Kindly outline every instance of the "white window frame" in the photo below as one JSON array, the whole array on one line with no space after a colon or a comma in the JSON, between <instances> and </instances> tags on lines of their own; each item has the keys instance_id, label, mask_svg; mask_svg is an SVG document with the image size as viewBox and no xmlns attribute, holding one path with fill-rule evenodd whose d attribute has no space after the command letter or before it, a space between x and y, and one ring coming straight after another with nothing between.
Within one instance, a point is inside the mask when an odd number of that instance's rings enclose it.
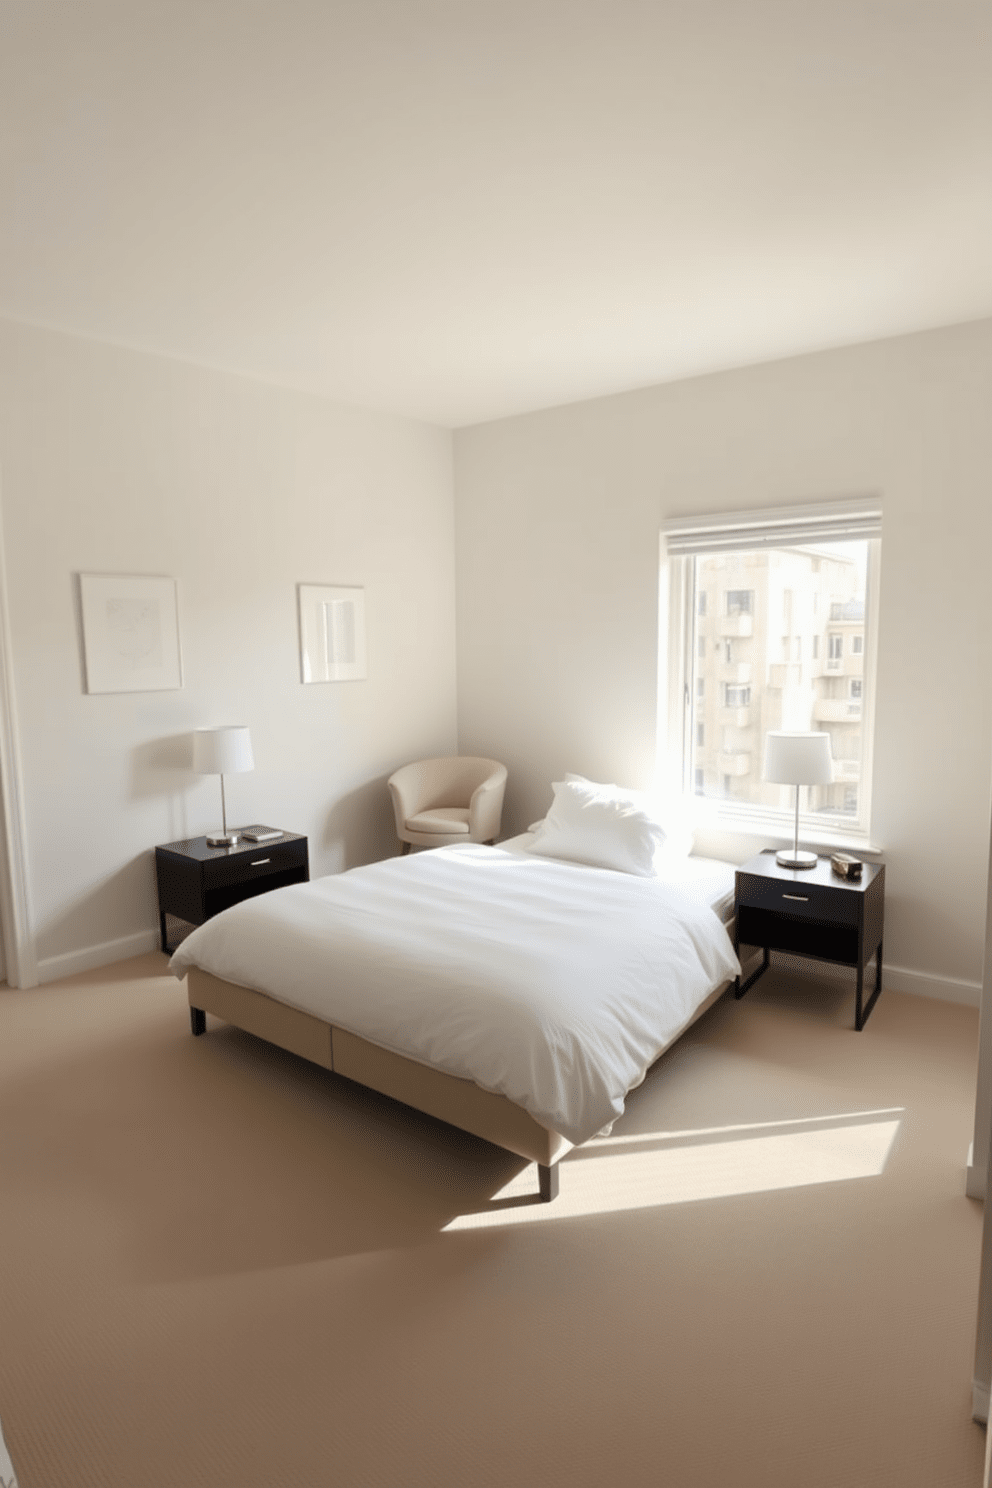
<instances>
[{"instance_id":1,"label":"white window frame","mask_svg":"<svg viewBox=\"0 0 992 1488\"><path fill-rule=\"evenodd\" d=\"M693 629L695 600L690 558L712 552L791 546L816 541L868 539L861 705L862 751L858 817L852 822L849 816L800 813L802 828L810 842L839 842L864 848L870 845L871 797L881 552L882 506L878 495L758 511L665 519L661 541L661 600L659 619L668 632L658 653L666 660L667 685L659 691L660 778L700 806L692 775L691 729L694 700L691 686L695 660L686 655ZM746 802L706 799L703 819L727 830L783 834L792 840L793 814Z\"/></svg>"}]
</instances>

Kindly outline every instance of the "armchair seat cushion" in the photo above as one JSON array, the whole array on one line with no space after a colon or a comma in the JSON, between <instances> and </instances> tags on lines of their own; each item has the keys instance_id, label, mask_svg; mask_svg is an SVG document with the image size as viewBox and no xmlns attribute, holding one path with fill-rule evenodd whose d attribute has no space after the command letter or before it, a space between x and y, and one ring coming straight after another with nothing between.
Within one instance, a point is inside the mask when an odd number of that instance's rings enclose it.
<instances>
[{"instance_id":1,"label":"armchair seat cushion","mask_svg":"<svg viewBox=\"0 0 992 1488\"><path fill-rule=\"evenodd\" d=\"M469 834L469 808L451 807L436 807L407 818L406 825L410 830L417 832L436 832L448 834L459 833Z\"/></svg>"}]
</instances>

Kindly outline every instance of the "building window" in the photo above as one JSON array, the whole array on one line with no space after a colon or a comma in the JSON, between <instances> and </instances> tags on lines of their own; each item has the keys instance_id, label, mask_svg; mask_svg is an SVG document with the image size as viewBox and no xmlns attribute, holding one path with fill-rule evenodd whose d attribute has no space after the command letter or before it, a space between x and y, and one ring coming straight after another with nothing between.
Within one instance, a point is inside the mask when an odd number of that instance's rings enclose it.
<instances>
[{"instance_id":1,"label":"building window","mask_svg":"<svg viewBox=\"0 0 992 1488\"><path fill-rule=\"evenodd\" d=\"M696 744L699 749L705 746L705 724L701 721L696 724Z\"/></svg>"},{"instance_id":2,"label":"building window","mask_svg":"<svg viewBox=\"0 0 992 1488\"><path fill-rule=\"evenodd\" d=\"M705 591L700 591L697 597L697 615L701 618L705 617L707 612L707 596Z\"/></svg>"},{"instance_id":3,"label":"building window","mask_svg":"<svg viewBox=\"0 0 992 1488\"><path fill-rule=\"evenodd\" d=\"M669 668L669 741L686 790L718 801L721 819L746 831L755 817L791 819L795 792L763 780L764 735L773 729L827 731L836 763L833 784L801 791L800 813L814 842L816 825L867 833L870 827L869 772L873 718L872 682L881 553L879 505L866 501L767 513L670 520L665 525L673 650L682 670ZM703 770L702 699L715 695L728 714L715 716L724 734L720 752L735 757L730 786L726 770ZM698 594L719 593L719 612L707 619L716 643L707 650L698 648ZM781 624L780 593L792 598L790 624ZM806 657L820 664L812 669L801 664Z\"/></svg>"},{"instance_id":4,"label":"building window","mask_svg":"<svg viewBox=\"0 0 992 1488\"><path fill-rule=\"evenodd\" d=\"M706 638L701 633L698 637L697 648L697 653L700 660L705 660L706 654Z\"/></svg>"}]
</instances>

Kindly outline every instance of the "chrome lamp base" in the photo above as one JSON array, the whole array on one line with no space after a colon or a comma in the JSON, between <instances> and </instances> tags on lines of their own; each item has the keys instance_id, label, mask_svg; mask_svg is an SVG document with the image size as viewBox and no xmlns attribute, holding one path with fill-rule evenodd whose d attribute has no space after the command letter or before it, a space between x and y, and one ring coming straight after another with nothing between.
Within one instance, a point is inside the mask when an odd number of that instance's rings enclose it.
<instances>
[{"instance_id":1,"label":"chrome lamp base","mask_svg":"<svg viewBox=\"0 0 992 1488\"><path fill-rule=\"evenodd\" d=\"M818 855L810 851L793 849L784 849L776 852L776 861L781 866L796 869L809 869L815 867L818 861Z\"/></svg>"},{"instance_id":2,"label":"chrome lamp base","mask_svg":"<svg viewBox=\"0 0 992 1488\"><path fill-rule=\"evenodd\" d=\"M229 830L225 831L215 831L206 835L206 842L208 846L215 847L234 846L240 839L240 834L236 831Z\"/></svg>"}]
</instances>

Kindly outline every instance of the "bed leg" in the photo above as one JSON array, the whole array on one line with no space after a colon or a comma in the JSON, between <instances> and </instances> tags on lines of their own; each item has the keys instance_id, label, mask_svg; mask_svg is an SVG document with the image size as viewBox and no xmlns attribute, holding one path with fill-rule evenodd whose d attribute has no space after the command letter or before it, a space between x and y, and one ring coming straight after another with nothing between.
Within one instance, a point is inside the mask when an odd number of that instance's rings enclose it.
<instances>
[{"instance_id":1,"label":"bed leg","mask_svg":"<svg viewBox=\"0 0 992 1488\"><path fill-rule=\"evenodd\" d=\"M206 1030L206 1026L205 1011L191 1006L190 1013L191 1028L193 1036L198 1036L204 1034Z\"/></svg>"},{"instance_id":2,"label":"bed leg","mask_svg":"<svg viewBox=\"0 0 992 1488\"><path fill-rule=\"evenodd\" d=\"M541 1201L545 1203L552 1202L559 1194L559 1167L557 1162L549 1166L538 1164L539 1187Z\"/></svg>"}]
</instances>

